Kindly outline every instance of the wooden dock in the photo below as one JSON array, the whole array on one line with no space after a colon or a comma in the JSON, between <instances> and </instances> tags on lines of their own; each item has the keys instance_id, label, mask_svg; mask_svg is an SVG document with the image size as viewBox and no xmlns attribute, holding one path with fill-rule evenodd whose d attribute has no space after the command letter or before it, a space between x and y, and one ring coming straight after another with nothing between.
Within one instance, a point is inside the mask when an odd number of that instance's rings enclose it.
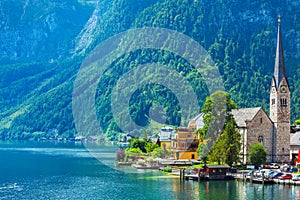
<instances>
[{"instance_id":1,"label":"wooden dock","mask_svg":"<svg viewBox=\"0 0 300 200\"><path fill-rule=\"evenodd\" d=\"M283 180L277 179L271 179L259 177L260 178L250 177L245 175L247 174L241 173L227 173L227 174L224 178L220 179L214 179L210 177L205 174L201 173L187 174L186 170L181 168L178 175L180 176L180 180L192 180L200 182L200 181L219 180L234 180L248 182L256 184L267 184L265 185L272 184L276 184L291 185L300 186L300 181L294 181L290 179Z\"/></svg>"},{"instance_id":2,"label":"wooden dock","mask_svg":"<svg viewBox=\"0 0 300 200\"><path fill-rule=\"evenodd\" d=\"M189 180L200 181L209 180L209 178L205 176L199 176L198 174L195 174L191 175L185 175L185 180Z\"/></svg>"},{"instance_id":3,"label":"wooden dock","mask_svg":"<svg viewBox=\"0 0 300 200\"><path fill-rule=\"evenodd\" d=\"M180 174L181 179L186 180L193 180L197 181L210 180L234 180L234 178L230 173L229 175L230 169L229 171L230 167L228 166L222 165L218 165L216 166L208 166L204 169L183 169Z\"/></svg>"},{"instance_id":4,"label":"wooden dock","mask_svg":"<svg viewBox=\"0 0 300 200\"><path fill-rule=\"evenodd\" d=\"M286 180L274 179L274 181L273 179L274 183L278 184L289 185L293 185L300 186L300 181L294 181L290 179Z\"/></svg>"}]
</instances>

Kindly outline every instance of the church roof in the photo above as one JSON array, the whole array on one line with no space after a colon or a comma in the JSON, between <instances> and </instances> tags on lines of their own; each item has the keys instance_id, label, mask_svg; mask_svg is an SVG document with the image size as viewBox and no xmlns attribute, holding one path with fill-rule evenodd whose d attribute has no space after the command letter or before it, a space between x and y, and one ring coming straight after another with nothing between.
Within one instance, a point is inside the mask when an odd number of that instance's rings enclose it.
<instances>
[{"instance_id":1,"label":"church roof","mask_svg":"<svg viewBox=\"0 0 300 200\"><path fill-rule=\"evenodd\" d=\"M277 41L276 54L274 70L274 75L273 77L275 80L276 87L279 88L280 83L285 76L286 79L286 71L284 59L284 51L282 43L281 29L280 24L280 17L279 15L278 24L278 32Z\"/></svg>"},{"instance_id":2,"label":"church roof","mask_svg":"<svg viewBox=\"0 0 300 200\"><path fill-rule=\"evenodd\" d=\"M238 127L246 127L246 121L251 121L262 108L260 107L255 107L253 108L249 108L233 109L231 112L236 122Z\"/></svg>"}]
</instances>

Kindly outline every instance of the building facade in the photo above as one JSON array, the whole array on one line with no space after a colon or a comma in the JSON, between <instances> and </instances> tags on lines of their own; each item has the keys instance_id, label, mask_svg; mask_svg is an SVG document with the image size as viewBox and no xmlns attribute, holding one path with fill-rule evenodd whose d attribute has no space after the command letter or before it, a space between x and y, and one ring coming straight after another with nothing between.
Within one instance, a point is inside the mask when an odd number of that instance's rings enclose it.
<instances>
[{"instance_id":1,"label":"building facade","mask_svg":"<svg viewBox=\"0 0 300 200\"><path fill-rule=\"evenodd\" d=\"M248 108L236 109L232 110L232 114L234 117L240 133L241 135L241 139L242 147L240 155L242 163L247 163L248 159L248 153L249 149L254 143L259 142L264 146L267 153L267 162L272 162L273 148L272 142L273 140L273 130L274 125L272 121L262 107L257 107L255 108Z\"/></svg>"},{"instance_id":2,"label":"building facade","mask_svg":"<svg viewBox=\"0 0 300 200\"><path fill-rule=\"evenodd\" d=\"M291 130L290 145L290 157L293 164L296 165L298 163L300 163L300 126L298 125L296 126L291 126Z\"/></svg>"},{"instance_id":3,"label":"building facade","mask_svg":"<svg viewBox=\"0 0 300 200\"><path fill-rule=\"evenodd\" d=\"M162 127L159 134L159 146L161 147L165 150L170 150L171 148L171 139L174 138L175 130L171 127Z\"/></svg>"},{"instance_id":4,"label":"building facade","mask_svg":"<svg viewBox=\"0 0 300 200\"><path fill-rule=\"evenodd\" d=\"M198 159L197 149L199 144L199 140L197 136L194 132L196 128L190 127L180 127L176 129L175 136L171 141L171 147L172 157L178 160L185 159L191 160L196 159Z\"/></svg>"}]
</instances>

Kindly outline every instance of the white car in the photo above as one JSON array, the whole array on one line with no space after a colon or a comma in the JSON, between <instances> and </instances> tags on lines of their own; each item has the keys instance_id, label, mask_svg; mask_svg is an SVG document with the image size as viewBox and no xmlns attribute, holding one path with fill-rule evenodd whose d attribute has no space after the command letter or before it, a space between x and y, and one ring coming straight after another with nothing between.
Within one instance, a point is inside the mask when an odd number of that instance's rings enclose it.
<instances>
[{"instance_id":1,"label":"white car","mask_svg":"<svg viewBox=\"0 0 300 200\"><path fill-rule=\"evenodd\" d=\"M292 180L295 181L299 181L300 179L300 174L294 174Z\"/></svg>"},{"instance_id":2,"label":"white car","mask_svg":"<svg viewBox=\"0 0 300 200\"><path fill-rule=\"evenodd\" d=\"M279 169L279 165L276 163L270 163L270 165L269 165L271 169Z\"/></svg>"},{"instance_id":3,"label":"white car","mask_svg":"<svg viewBox=\"0 0 300 200\"><path fill-rule=\"evenodd\" d=\"M254 176L257 177L262 177L263 173L266 178L267 173L268 175L271 170L269 169L261 169L263 170L258 170L254 172Z\"/></svg>"}]
</instances>

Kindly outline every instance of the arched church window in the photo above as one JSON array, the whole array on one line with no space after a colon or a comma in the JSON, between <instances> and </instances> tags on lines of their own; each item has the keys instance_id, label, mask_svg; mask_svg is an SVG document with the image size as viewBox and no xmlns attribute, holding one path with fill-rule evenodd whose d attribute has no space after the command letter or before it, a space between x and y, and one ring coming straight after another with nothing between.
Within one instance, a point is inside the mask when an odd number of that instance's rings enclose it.
<instances>
[{"instance_id":1,"label":"arched church window","mask_svg":"<svg viewBox=\"0 0 300 200\"><path fill-rule=\"evenodd\" d=\"M263 136L259 136L258 139L258 143L259 141L262 145L263 144L264 138Z\"/></svg>"},{"instance_id":2,"label":"arched church window","mask_svg":"<svg viewBox=\"0 0 300 200\"><path fill-rule=\"evenodd\" d=\"M281 98L280 101L280 105L283 106L287 106L287 99L285 98Z\"/></svg>"}]
</instances>

